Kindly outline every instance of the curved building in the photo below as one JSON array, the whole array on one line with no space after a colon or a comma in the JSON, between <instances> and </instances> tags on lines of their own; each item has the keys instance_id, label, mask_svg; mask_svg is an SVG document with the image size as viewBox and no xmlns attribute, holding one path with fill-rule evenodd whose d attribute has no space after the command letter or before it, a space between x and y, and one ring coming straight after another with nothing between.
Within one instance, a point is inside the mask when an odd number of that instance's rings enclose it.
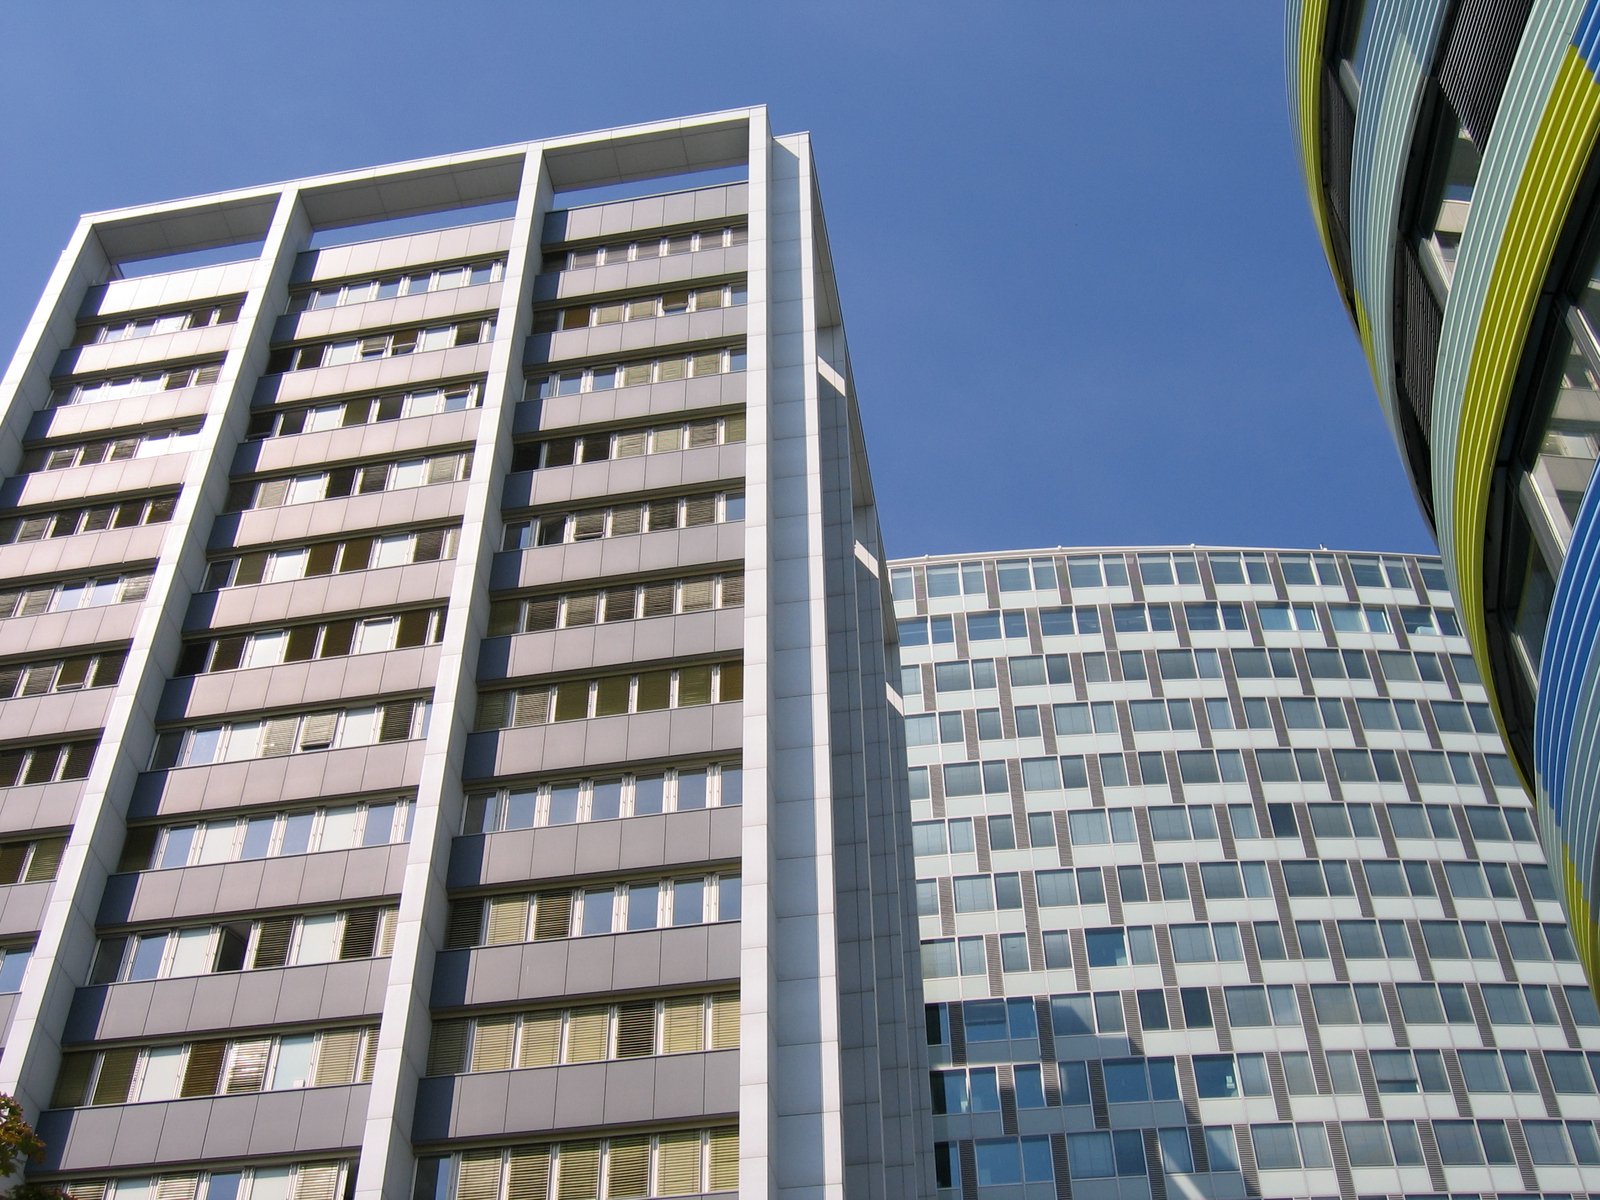
<instances>
[{"instance_id":1,"label":"curved building","mask_svg":"<svg viewBox=\"0 0 1600 1200\"><path fill-rule=\"evenodd\" d=\"M1560 868L1572 923L1592 979L1600 968L1600 935L1595 921L1600 813L1600 521L1590 483L1600 443L1600 255L1594 145L1600 122L1600 5L1594 0L1288 0L1288 97L1314 214L1332 272L1358 332L1385 413L1438 542L1468 639L1512 755L1538 793L1547 852Z\"/></svg>"}]
</instances>

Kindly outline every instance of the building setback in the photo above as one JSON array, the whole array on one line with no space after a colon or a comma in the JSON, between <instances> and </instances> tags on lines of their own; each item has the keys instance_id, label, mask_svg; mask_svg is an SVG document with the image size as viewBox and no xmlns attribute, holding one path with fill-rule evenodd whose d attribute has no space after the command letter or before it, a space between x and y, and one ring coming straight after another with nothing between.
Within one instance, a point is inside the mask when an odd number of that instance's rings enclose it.
<instances>
[{"instance_id":1,"label":"building setback","mask_svg":"<svg viewBox=\"0 0 1600 1200\"><path fill-rule=\"evenodd\" d=\"M935 1130L934 1158L941 1195L1025 1197L1564 1197L1600 1193L1600 1022L1535 833L1532 807L1505 755L1437 559L1373 554L1147 548L1043 551L896 561L890 571L900 633Z\"/></svg>"},{"instance_id":2,"label":"building setback","mask_svg":"<svg viewBox=\"0 0 1600 1200\"><path fill-rule=\"evenodd\" d=\"M1595 918L1600 875L1600 699L1600 493L1591 485L1600 445L1600 221L1600 158L1594 152L1600 128L1600 5L1591 0L1286 0L1289 104L1315 220L1338 289L1355 326L1382 405L1439 546L1465 630L1511 754L1540 801L1541 836L1558 874L1579 949L1592 978L1600 977L1600 927Z\"/></svg>"},{"instance_id":3,"label":"building setback","mask_svg":"<svg viewBox=\"0 0 1600 1200\"><path fill-rule=\"evenodd\" d=\"M17 1094L50 1146L36 1174L91 1200L328 1200L340 1196L468 1200L672 1196L914 1196L931 1190L903 745L887 687L895 663L874 503L807 136L773 136L759 108L374 168L83 218L0 385L0 993L0 1090Z\"/></svg>"}]
</instances>

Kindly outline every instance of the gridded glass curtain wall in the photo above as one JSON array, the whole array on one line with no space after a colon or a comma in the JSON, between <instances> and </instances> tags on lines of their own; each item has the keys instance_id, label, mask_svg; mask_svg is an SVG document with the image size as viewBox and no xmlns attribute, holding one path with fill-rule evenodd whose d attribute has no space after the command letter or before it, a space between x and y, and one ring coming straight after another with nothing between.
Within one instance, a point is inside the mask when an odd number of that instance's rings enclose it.
<instances>
[{"instance_id":1,"label":"gridded glass curtain wall","mask_svg":"<svg viewBox=\"0 0 1600 1200\"><path fill-rule=\"evenodd\" d=\"M1600 446L1600 315L1595 291L1600 272L1600 162L1593 151L1600 126L1600 6L1582 0L1287 0L1288 100L1318 230L1424 512L1433 524L1467 637L1514 760L1541 800L1541 827L1591 979L1600 974L1600 930L1594 918L1600 871L1600 590L1600 522L1592 480Z\"/></svg>"},{"instance_id":2,"label":"gridded glass curtain wall","mask_svg":"<svg viewBox=\"0 0 1600 1200\"><path fill-rule=\"evenodd\" d=\"M1045 1197L1563 1197L1600 1192L1600 1022L1535 833L1532 807L1505 755L1437 560L1397 556L1186 549L1039 552L894 563L891 578L901 637L939 1189L945 1194Z\"/></svg>"},{"instance_id":3,"label":"gridded glass curtain wall","mask_svg":"<svg viewBox=\"0 0 1600 1200\"><path fill-rule=\"evenodd\" d=\"M914 1197L932 1191L928 1123L903 739L888 698L897 667L870 482L806 137L771 137L760 108L397 165L84 218L0 388L0 1090L18 1094L50 1146L36 1172L85 1200L500 1200L617 1200L721 1194Z\"/></svg>"}]
</instances>

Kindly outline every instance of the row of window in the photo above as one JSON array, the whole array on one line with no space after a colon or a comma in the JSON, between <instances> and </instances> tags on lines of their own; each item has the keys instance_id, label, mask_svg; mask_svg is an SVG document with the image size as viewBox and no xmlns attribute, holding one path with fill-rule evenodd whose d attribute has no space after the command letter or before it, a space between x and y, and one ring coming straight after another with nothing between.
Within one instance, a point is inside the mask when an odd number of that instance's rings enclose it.
<instances>
[{"instance_id":1,"label":"row of window","mask_svg":"<svg viewBox=\"0 0 1600 1200\"><path fill-rule=\"evenodd\" d=\"M292 314L378 300L385 300L496 282L503 278L505 262L497 259L449 265L351 281L326 283L291 294L287 312Z\"/></svg>"},{"instance_id":2,"label":"row of window","mask_svg":"<svg viewBox=\"0 0 1600 1200\"><path fill-rule=\"evenodd\" d=\"M391 844L408 840L413 810L411 802L403 799L366 802L287 812L225 817L201 823L167 826L135 826L128 831L118 870L137 871L280 857Z\"/></svg>"},{"instance_id":3,"label":"row of window","mask_svg":"<svg viewBox=\"0 0 1600 1200\"><path fill-rule=\"evenodd\" d=\"M251 1038L221 1039L166 1046L127 1047L64 1054L51 1104L53 1108L141 1103L370 1082L377 1048L377 1027Z\"/></svg>"},{"instance_id":4,"label":"row of window","mask_svg":"<svg viewBox=\"0 0 1600 1200\"><path fill-rule=\"evenodd\" d=\"M451 904L446 949L460 949L739 920L742 883L738 874L713 874L642 880L579 889L458 899Z\"/></svg>"},{"instance_id":5,"label":"row of window","mask_svg":"<svg viewBox=\"0 0 1600 1200\"><path fill-rule=\"evenodd\" d=\"M27 587L0 590L0 620L21 616L31 616L142 601L147 596L154 573L147 569L126 574L102 576L95 578L36 583Z\"/></svg>"},{"instance_id":6,"label":"row of window","mask_svg":"<svg viewBox=\"0 0 1600 1200\"><path fill-rule=\"evenodd\" d=\"M525 786L469 795L464 809L463 834L470 835L673 812L695 811L712 807L735 807L743 804L742 767L725 762L707 767L687 768Z\"/></svg>"},{"instance_id":7,"label":"row of window","mask_svg":"<svg viewBox=\"0 0 1600 1200\"><path fill-rule=\"evenodd\" d=\"M227 300L178 310L132 317L120 317L104 322L80 325L72 343L75 347L96 344L107 344L157 335L235 323L238 319L242 305L240 300Z\"/></svg>"},{"instance_id":8,"label":"row of window","mask_svg":"<svg viewBox=\"0 0 1600 1200\"><path fill-rule=\"evenodd\" d=\"M1231 662L1235 679L1299 679L1295 650L1280 648L1237 648L1227 651L1227 659L1215 649L1163 649L1151 651L1090 652L1082 655L1084 682L1093 683L1111 682L1112 653L1120 680L1146 680L1151 655L1162 680L1224 679L1223 661ZM1070 658L1065 653L992 659L958 660L932 663L936 692L994 689L997 685L997 663L1004 663L1013 686L1035 686L1043 682L1066 684L1072 681ZM1380 674L1389 683L1446 682L1443 657L1432 652L1375 651ZM1372 679L1367 652L1310 648L1303 651L1311 678ZM922 693L920 667L909 666L902 668L902 687L908 696ZM1458 670L1470 656L1450 655L1450 665L1459 679L1477 683L1476 671L1468 674Z\"/></svg>"},{"instance_id":9,"label":"row of window","mask_svg":"<svg viewBox=\"0 0 1600 1200\"><path fill-rule=\"evenodd\" d=\"M603 1139L469 1150L445 1157L419 1158L414 1200L597 1200L640 1200L645 1197L685 1196L739 1189L737 1128L722 1127L703 1130L679 1130L654 1134L620 1134Z\"/></svg>"},{"instance_id":10,"label":"row of window","mask_svg":"<svg viewBox=\"0 0 1600 1200\"><path fill-rule=\"evenodd\" d=\"M0 844L0 885L49 881L55 878L66 843L65 835Z\"/></svg>"},{"instance_id":11,"label":"row of window","mask_svg":"<svg viewBox=\"0 0 1600 1200\"><path fill-rule=\"evenodd\" d=\"M200 439L200 425L182 427L127 435L113 439L56 444L34 448L25 452L19 470L24 473L57 471L87 465L96 465L191 451Z\"/></svg>"},{"instance_id":12,"label":"row of window","mask_svg":"<svg viewBox=\"0 0 1600 1200\"><path fill-rule=\"evenodd\" d=\"M69 658L16 665L0 666L0 700L68 692L115 685L119 680L127 655L125 649L91 654L77 655Z\"/></svg>"},{"instance_id":13,"label":"row of window","mask_svg":"<svg viewBox=\"0 0 1600 1200\"><path fill-rule=\"evenodd\" d=\"M567 466L742 442L746 435L745 415L741 412L719 417L696 418L667 425L557 437L537 442L523 442L514 445L511 469L515 471Z\"/></svg>"},{"instance_id":14,"label":"row of window","mask_svg":"<svg viewBox=\"0 0 1600 1200\"><path fill-rule=\"evenodd\" d=\"M1315 838L1381 838L1375 807L1365 802L1293 804L1273 801L1267 804L1267 830L1263 832L1252 804L1228 804L1222 814L1203 804L1152 806L1146 809L1153 841L1211 840L1217 838L1217 817L1224 814L1236 842L1265 837L1299 840L1301 833L1297 812L1303 809ZM1449 804L1386 804L1382 810L1396 839L1462 841L1465 832L1476 842L1532 842L1537 839L1527 809L1485 805L1462 806L1460 820ZM1078 845L1136 842L1139 824L1132 808L1065 812L1069 840ZM973 818L954 818L947 821L921 821L912 826L915 854L969 853L974 851ZM1432 895L1424 890L1426 874L1409 865L1402 881L1387 874L1383 864L1368 863L1368 883L1373 895ZM1007 813L985 817L991 850L1012 850L1018 846L1014 818ZM1057 845L1055 812L1029 813L1026 824L1032 848ZM1547 867L1521 863L1538 898L1543 898ZM1502 895L1496 872L1502 864L1483 864L1493 896Z\"/></svg>"},{"instance_id":15,"label":"row of window","mask_svg":"<svg viewBox=\"0 0 1600 1200\"><path fill-rule=\"evenodd\" d=\"M165 523L171 520L178 496L174 493L87 507L73 507L11 516L0 520L0 544L26 543L87 533Z\"/></svg>"},{"instance_id":16,"label":"row of window","mask_svg":"<svg viewBox=\"0 0 1600 1200\"><path fill-rule=\"evenodd\" d=\"M491 317L469 319L427 327L415 327L284 347L272 351L265 370L269 374L336 366L468 346L491 341L495 332L495 320Z\"/></svg>"},{"instance_id":17,"label":"row of window","mask_svg":"<svg viewBox=\"0 0 1600 1200\"><path fill-rule=\"evenodd\" d=\"M1145 586L1200 585L1199 556L1191 552L1146 552L1135 555L1139 582ZM1066 559L1067 581L1072 588L1125 587L1131 585L1126 554L1069 555ZM999 592L1057 589L1059 568L1055 558L1041 557L1030 559L1001 559L994 564ZM1217 585L1273 585L1268 555L1261 553L1210 552L1204 555ZM984 561L923 566L927 595L932 598L986 593ZM1344 587L1336 558L1330 554L1281 554L1276 556L1286 584L1294 586ZM1406 559L1353 555L1347 557L1356 586L1411 590L1414 586ZM894 600L914 599L916 567L895 568L890 578ZM1418 562L1427 590L1448 593L1446 576L1436 560Z\"/></svg>"},{"instance_id":18,"label":"row of window","mask_svg":"<svg viewBox=\"0 0 1600 1200\"><path fill-rule=\"evenodd\" d=\"M257 510L351 496L403 490L468 479L472 468L474 452L467 450L385 462L339 466L289 477L236 481L230 487L225 506L228 511Z\"/></svg>"},{"instance_id":19,"label":"row of window","mask_svg":"<svg viewBox=\"0 0 1600 1200\"><path fill-rule=\"evenodd\" d=\"M87 778L98 745L97 741L78 741L67 743L50 743L8 747L0 751L0 787L23 786Z\"/></svg>"},{"instance_id":20,"label":"row of window","mask_svg":"<svg viewBox=\"0 0 1600 1200\"><path fill-rule=\"evenodd\" d=\"M625 262L650 260L702 250L744 245L748 237L747 227L743 225L707 228L576 248L545 251L541 269L546 272L614 265Z\"/></svg>"},{"instance_id":21,"label":"row of window","mask_svg":"<svg viewBox=\"0 0 1600 1200\"><path fill-rule=\"evenodd\" d=\"M531 547L564 544L744 520L746 498L742 491L667 497L570 512L555 512L505 523L502 546L503 551L521 551Z\"/></svg>"},{"instance_id":22,"label":"row of window","mask_svg":"<svg viewBox=\"0 0 1600 1200\"><path fill-rule=\"evenodd\" d=\"M252 413L247 433L250 440L319 432L477 408L482 404L481 383L473 382L428 386L411 390L322 402L307 406L259 410Z\"/></svg>"},{"instance_id":23,"label":"row of window","mask_svg":"<svg viewBox=\"0 0 1600 1200\"><path fill-rule=\"evenodd\" d=\"M442 641L446 609L439 607L366 618L342 618L317 624L296 625L286 629L264 630L185 643L175 674L185 676L231 671L430 645Z\"/></svg>"},{"instance_id":24,"label":"row of window","mask_svg":"<svg viewBox=\"0 0 1600 1200\"><path fill-rule=\"evenodd\" d=\"M93 1180L72 1180L67 1188L72 1200L334 1200L344 1194L346 1174L353 1169L349 1164L320 1162L287 1166L244 1168L237 1171L181 1172L156 1176Z\"/></svg>"},{"instance_id":25,"label":"row of window","mask_svg":"<svg viewBox=\"0 0 1600 1200\"><path fill-rule=\"evenodd\" d=\"M474 727L479 732L734 701L743 699L743 664L739 659L720 662L611 675L480 693Z\"/></svg>"},{"instance_id":26,"label":"row of window","mask_svg":"<svg viewBox=\"0 0 1600 1200\"><path fill-rule=\"evenodd\" d=\"M744 371L748 362L744 345L729 347L712 347L684 353L580 367L568 367L549 374L530 374L525 387L525 399L542 399L703 377Z\"/></svg>"},{"instance_id":27,"label":"row of window","mask_svg":"<svg viewBox=\"0 0 1600 1200\"><path fill-rule=\"evenodd\" d=\"M1100 635L1107 630L1119 634L1176 631L1174 606L1166 603L1104 605L1111 618L1107 627L1100 605L1037 609L1042 636ZM1399 624L1392 624L1388 610L1373 605L1330 604L1330 632L1385 634L1399 627L1409 636L1460 636L1459 623L1451 610L1419 606L1395 606ZM1182 605L1185 627L1192 631L1243 631L1249 628L1244 604L1233 602L1190 602ZM1026 610L990 611L963 614L967 638L972 642L1028 637ZM1254 606L1260 628L1268 632L1321 630L1317 609L1307 604L1263 602ZM955 614L902 618L898 623L901 645L914 646L955 643Z\"/></svg>"},{"instance_id":28,"label":"row of window","mask_svg":"<svg viewBox=\"0 0 1600 1200\"><path fill-rule=\"evenodd\" d=\"M205 590L273 583L420 563L445 561L455 558L459 539L459 526L358 537L251 552L210 561L204 585Z\"/></svg>"},{"instance_id":29,"label":"row of window","mask_svg":"<svg viewBox=\"0 0 1600 1200\"><path fill-rule=\"evenodd\" d=\"M739 996L734 992L641 1000L564 1009L487 1015L434 1021L427 1067L429 1075L447 1075L736 1048L739 1042Z\"/></svg>"},{"instance_id":30,"label":"row of window","mask_svg":"<svg viewBox=\"0 0 1600 1200\"><path fill-rule=\"evenodd\" d=\"M489 619L488 637L569 628L741 606L744 602L744 578L742 570L720 574L631 584L612 584L602 590L499 600L492 602Z\"/></svg>"},{"instance_id":31,"label":"row of window","mask_svg":"<svg viewBox=\"0 0 1600 1200\"><path fill-rule=\"evenodd\" d=\"M49 407L56 407L125 399L131 397L212 384L219 378L222 363L218 361L205 364L118 374L100 378L60 384L52 393Z\"/></svg>"},{"instance_id":32,"label":"row of window","mask_svg":"<svg viewBox=\"0 0 1600 1200\"><path fill-rule=\"evenodd\" d=\"M745 305L748 298L746 284L740 282L671 290L660 294L611 299L595 303L535 311L532 330L535 334L595 327L613 324Z\"/></svg>"},{"instance_id":33,"label":"row of window","mask_svg":"<svg viewBox=\"0 0 1600 1200\"><path fill-rule=\"evenodd\" d=\"M207 726L165 731L158 735L150 769L157 770L261 758L280 757L299 752L357 747L426 738L431 708L429 701L408 699L374 705L253 719L245 718Z\"/></svg>"},{"instance_id":34,"label":"row of window","mask_svg":"<svg viewBox=\"0 0 1600 1200\"><path fill-rule=\"evenodd\" d=\"M100 941L90 980L95 985L296 966L390 956L398 911L392 907L368 907L335 912L234 920L218 924L108 936Z\"/></svg>"}]
</instances>

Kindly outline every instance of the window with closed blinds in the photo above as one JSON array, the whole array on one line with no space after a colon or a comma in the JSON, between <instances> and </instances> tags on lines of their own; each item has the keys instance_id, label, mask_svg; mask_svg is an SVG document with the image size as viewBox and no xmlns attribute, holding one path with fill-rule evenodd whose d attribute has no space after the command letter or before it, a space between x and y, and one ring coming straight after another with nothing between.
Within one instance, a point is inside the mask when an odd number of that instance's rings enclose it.
<instances>
[{"instance_id":1,"label":"window with closed blinds","mask_svg":"<svg viewBox=\"0 0 1600 1200\"><path fill-rule=\"evenodd\" d=\"M565 1061L572 1063L598 1061L606 1058L609 1044L610 1006L592 1006L570 1010L568 1017Z\"/></svg>"},{"instance_id":2,"label":"window with closed blinds","mask_svg":"<svg viewBox=\"0 0 1600 1200\"><path fill-rule=\"evenodd\" d=\"M524 896L490 897L486 941L487 945L518 943L526 940L528 921L528 897Z\"/></svg>"},{"instance_id":3,"label":"window with closed blinds","mask_svg":"<svg viewBox=\"0 0 1600 1200\"><path fill-rule=\"evenodd\" d=\"M510 1069L512 1062L512 1052L517 1020L514 1014L481 1017L476 1020L472 1043L471 1070L475 1072Z\"/></svg>"},{"instance_id":4,"label":"window with closed blinds","mask_svg":"<svg viewBox=\"0 0 1600 1200\"><path fill-rule=\"evenodd\" d=\"M154 1200L194 1200L198 1190L199 1176L193 1173L163 1175L154 1190Z\"/></svg>"},{"instance_id":5,"label":"window with closed blinds","mask_svg":"<svg viewBox=\"0 0 1600 1200\"><path fill-rule=\"evenodd\" d=\"M210 1096L218 1092L228 1044L225 1040L215 1040L191 1044L179 1095L184 1098Z\"/></svg>"},{"instance_id":6,"label":"window with closed blinds","mask_svg":"<svg viewBox=\"0 0 1600 1200\"><path fill-rule=\"evenodd\" d=\"M557 1200L597 1200L598 1192L600 1157L600 1142L573 1142L561 1144L557 1157Z\"/></svg>"},{"instance_id":7,"label":"window with closed blinds","mask_svg":"<svg viewBox=\"0 0 1600 1200\"><path fill-rule=\"evenodd\" d=\"M482 930L484 902L480 899L457 900L451 906L445 944L446 949L468 948L477 945Z\"/></svg>"},{"instance_id":8,"label":"window with closed blinds","mask_svg":"<svg viewBox=\"0 0 1600 1200\"><path fill-rule=\"evenodd\" d=\"M426 1070L429 1075L445 1075L461 1073L464 1069L466 1046L471 1023L464 1019L436 1021L433 1027Z\"/></svg>"},{"instance_id":9,"label":"window with closed blinds","mask_svg":"<svg viewBox=\"0 0 1600 1200\"><path fill-rule=\"evenodd\" d=\"M334 1200L338 1188L340 1168L337 1163L302 1165L295 1169L290 1200Z\"/></svg>"},{"instance_id":10,"label":"window with closed blinds","mask_svg":"<svg viewBox=\"0 0 1600 1200\"><path fill-rule=\"evenodd\" d=\"M711 1049L735 1049L739 1044L739 997L736 992L711 996Z\"/></svg>"},{"instance_id":11,"label":"window with closed blinds","mask_svg":"<svg viewBox=\"0 0 1600 1200\"><path fill-rule=\"evenodd\" d=\"M551 1163L549 1147L515 1147L510 1150L508 1156L507 1187L506 1200L546 1200L548 1195Z\"/></svg>"},{"instance_id":12,"label":"window with closed blinds","mask_svg":"<svg viewBox=\"0 0 1600 1200\"><path fill-rule=\"evenodd\" d=\"M223 1090L227 1094L235 1094L259 1092L263 1087L273 1039L263 1038L236 1042L231 1045Z\"/></svg>"},{"instance_id":13,"label":"window with closed blinds","mask_svg":"<svg viewBox=\"0 0 1600 1200\"><path fill-rule=\"evenodd\" d=\"M253 965L255 969L280 967L286 964L294 923L293 918L268 918L259 923Z\"/></svg>"},{"instance_id":14,"label":"window with closed blinds","mask_svg":"<svg viewBox=\"0 0 1600 1200\"><path fill-rule=\"evenodd\" d=\"M302 718L299 747L303 750L324 749L331 745L335 732L339 714L335 712L311 713Z\"/></svg>"},{"instance_id":15,"label":"window with closed blinds","mask_svg":"<svg viewBox=\"0 0 1600 1200\"><path fill-rule=\"evenodd\" d=\"M632 1200L649 1195L650 1140L647 1136L614 1137L608 1142L606 1160L606 1200Z\"/></svg>"},{"instance_id":16,"label":"window with closed blinds","mask_svg":"<svg viewBox=\"0 0 1600 1200\"><path fill-rule=\"evenodd\" d=\"M501 1178L502 1155L499 1150L468 1151L462 1154L458 1172L455 1200L499 1200L499 1190Z\"/></svg>"},{"instance_id":17,"label":"window with closed blinds","mask_svg":"<svg viewBox=\"0 0 1600 1200\"><path fill-rule=\"evenodd\" d=\"M738 1134L734 1127L709 1130L708 1139L708 1175L707 1188L711 1191L737 1191L739 1180Z\"/></svg>"},{"instance_id":18,"label":"window with closed blinds","mask_svg":"<svg viewBox=\"0 0 1600 1200\"><path fill-rule=\"evenodd\" d=\"M638 1001L617 1005L617 1016L616 1056L620 1058L649 1056L655 1053L656 1005L654 1001Z\"/></svg>"},{"instance_id":19,"label":"window with closed blinds","mask_svg":"<svg viewBox=\"0 0 1600 1200\"><path fill-rule=\"evenodd\" d=\"M379 928L373 955L379 957L387 957L392 955L398 916L398 908L388 907L380 910Z\"/></svg>"},{"instance_id":20,"label":"window with closed blinds","mask_svg":"<svg viewBox=\"0 0 1600 1200\"><path fill-rule=\"evenodd\" d=\"M381 910L373 908L352 910L346 914L342 931L339 958L347 960L371 957L374 951L378 924Z\"/></svg>"},{"instance_id":21,"label":"window with closed blinds","mask_svg":"<svg viewBox=\"0 0 1600 1200\"><path fill-rule=\"evenodd\" d=\"M382 743L407 740L412 736L412 730L415 702L411 701L400 701L383 705L378 741Z\"/></svg>"},{"instance_id":22,"label":"window with closed blinds","mask_svg":"<svg viewBox=\"0 0 1600 1200\"><path fill-rule=\"evenodd\" d=\"M562 1031L562 1014L558 1012L524 1014L521 1024L517 1063L517 1067L533 1067L555 1065L559 1060Z\"/></svg>"},{"instance_id":23,"label":"window with closed blinds","mask_svg":"<svg viewBox=\"0 0 1600 1200\"><path fill-rule=\"evenodd\" d=\"M83 1103L96 1057L93 1052L78 1052L63 1055L51 1104L55 1108L77 1107Z\"/></svg>"},{"instance_id":24,"label":"window with closed blinds","mask_svg":"<svg viewBox=\"0 0 1600 1200\"><path fill-rule=\"evenodd\" d=\"M658 1137L656 1194L662 1196L695 1194L701 1191L702 1134L698 1131L682 1131L662 1134Z\"/></svg>"},{"instance_id":25,"label":"window with closed blinds","mask_svg":"<svg viewBox=\"0 0 1600 1200\"><path fill-rule=\"evenodd\" d=\"M705 1001L700 997L674 997L663 1002L662 1053L674 1053L698 1051L704 1049Z\"/></svg>"},{"instance_id":26,"label":"window with closed blinds","mask_svg":"<svg viewBox=\"0 0 1600 1200\"><path fill-rule=\"evenodd\" d=\"M55 878L65 846L65 838L46 838L35 842L24 877L24 882L50 881Z\"/></svg>"},{"instance_id":27,"label":"window with closed blinds","mask_svg":"<svg viewBox=\"0 0 1600 1200\"><path fill-rule=\"evenodd\" d=\"M359 1029L324 1033L320 1036L315 1069L313 1078L316 1085L333 1085L354 1083L356 1079L362 1034Z\"/></svg>"},{"instance_id":28,"label":"window with closed blinds","mask_svg":"<svg viewBox=\"0 0 1600 1200\"><path fill-rule=\"evenodd\" d=\"M572 918L572 895L568 892L548 892L538 894L535 900L534 941L549 940L570 936Z\"/></svg>"}]
</instances>

